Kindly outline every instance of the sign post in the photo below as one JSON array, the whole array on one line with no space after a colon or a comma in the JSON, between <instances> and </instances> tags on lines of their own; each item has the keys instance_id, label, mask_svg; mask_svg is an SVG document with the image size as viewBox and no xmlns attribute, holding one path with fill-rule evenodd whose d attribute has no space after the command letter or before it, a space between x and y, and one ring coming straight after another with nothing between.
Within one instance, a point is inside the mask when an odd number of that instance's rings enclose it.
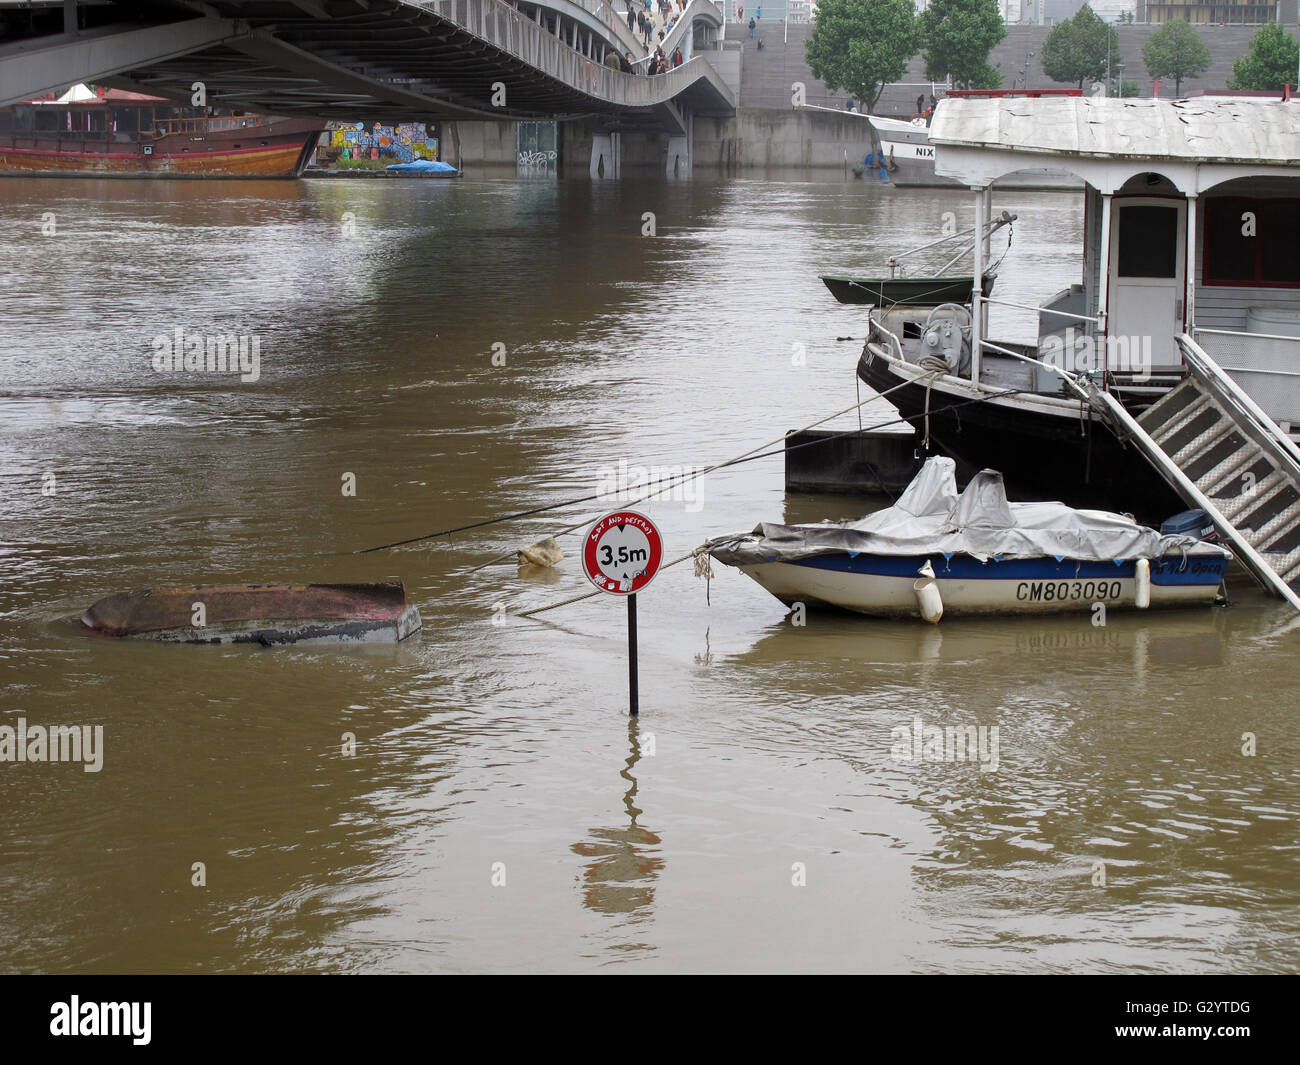
<instances>
[{"instance_id":1,"label":"sign post","mask_svg":"<svg viewBox=\"0 0 1300 1065\"><path fill-rule=\"evenodd\" d=\"M583 566L588 579L600 590L610 594L627 596L628 605L629 679L629 708L632 715L639 714L639 686L638 682L636 593L648 585L657 573L663 558L663 542L657 527L645 516L633 511L618 511L605 516L596 522L585 538L583 552Z\"/></svg>"}]
</instances>

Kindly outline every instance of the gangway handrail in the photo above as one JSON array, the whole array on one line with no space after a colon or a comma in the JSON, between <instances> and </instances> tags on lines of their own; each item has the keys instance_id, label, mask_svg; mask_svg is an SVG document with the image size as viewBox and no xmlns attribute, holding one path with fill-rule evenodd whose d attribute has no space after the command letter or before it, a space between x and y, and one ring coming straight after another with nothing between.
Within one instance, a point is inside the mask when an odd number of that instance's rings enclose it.
<instances>
[{"instance_id":1,"label":"gangway handrail","mask_svg":"<svg viewBox=\"0 0 1300 1065\"><path fill-rule=\"evenodd\" d=\"M1296 479L1300 480L1300 450L1285 431L1222 369L1217 362L1185 332L1175 338L1192 373L1219 398L1249 415L1262 431L1263 440L1256 441L1280 458L1284 457L1291 462Z\"/></svg>"}]
</instances>

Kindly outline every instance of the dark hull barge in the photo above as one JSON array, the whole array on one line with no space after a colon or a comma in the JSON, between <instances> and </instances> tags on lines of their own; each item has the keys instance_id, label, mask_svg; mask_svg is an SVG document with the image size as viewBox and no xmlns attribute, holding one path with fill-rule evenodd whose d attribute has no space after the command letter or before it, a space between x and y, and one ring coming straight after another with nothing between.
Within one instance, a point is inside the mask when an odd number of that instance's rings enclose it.
<instances>
[{"instance_id":1,"label":"dark hull barge","mask_svg":"<svg viewBox=\"0 0 1300 1065\"><path fill-rule=\"evenodd\" d=\"M131 637L178 643L249 643L267 646L295 643L397 643L421 630L422 624L417 607L407 604L403 583L394 581L374 583L289 585L194 585L123 592L100 600L81 614L81 622L95 634L113 637Z\"/></svg>"}]
</instances>

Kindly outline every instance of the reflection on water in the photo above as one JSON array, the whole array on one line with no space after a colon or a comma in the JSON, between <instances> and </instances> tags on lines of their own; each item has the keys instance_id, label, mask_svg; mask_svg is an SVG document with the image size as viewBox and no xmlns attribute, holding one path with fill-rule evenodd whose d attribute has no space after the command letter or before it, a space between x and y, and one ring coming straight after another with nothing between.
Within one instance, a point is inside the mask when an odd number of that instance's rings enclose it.
<instances>
[{"instance_id":1,"label":"reflection on water","mask_svg":"<svg viewBox=\"0 0 1300 1065\"><path fill-rule=\"evenodd\" d=\"M584 875L583 901L590 910L607 915L629 915L628 925L641 923L650 918L654 901L654 884L665 864L656 851L662 842L658 835L637 823L642 811L635 803L638 784L633 771L642 757L639 719L630 715L628 726L629 754L620 775L629 785L623 795L628 824L611 828L591 830L589 840L573 845L573 852L589 860ZM643 949L652 950L654 945L648 944Z\"/></svg>"},{"instance_id":2,"label":"reflection on water","mask_svg":"<svg viewBox=\"0 0 1300 1065\"><path fill-rule=\"evenodd\" d=\"M1236 585L1230 608L1171 613L948 622L936 627L814 613L801 628L753 582L720 567L708 590L686 564L664 571L640 599L641 720L628 722L623 612L602 596L526 620L520 612L586 592L573 535L557 568L521 572L513 552L592 513L584 504L368 555L354 550L593 494L611 467L715 463L853 403L862 309L832 303L817 271L873 269L968 206L962 193L907 191L792 175L780 180L273 183L12 181L0 184L0 422L0 719L105 728L104 771L48 764L0 764L0 960L7 969L62 971L473 971L757 969L1244 971L1295 968L1300 742L1294 727L1296 624L1278 604ZM107 592L174 582L383 579L401 577L426 621L423 635L397 648L206 648L85 640L67 619ZM707 538L769 521L856 517L889 501L784 495L779 457L710 474L698 500L644 502L676 558ZM1005 204L1020 216L998 287L1017 302L1036 303L1076 280L1081 208L1056 194L1019 194ZM153 373L150 338L175 329L260 336L261 379ZM890 733L917 720L934 727L997 726L1001 765L895 760ZM993 332L1014 339L1033 331L1033 316L997 307ZM656 212L659 237L640 237L642 212ZM39 237L41 213L53 210L59 236Z\"/></svg>"}]
</instances>

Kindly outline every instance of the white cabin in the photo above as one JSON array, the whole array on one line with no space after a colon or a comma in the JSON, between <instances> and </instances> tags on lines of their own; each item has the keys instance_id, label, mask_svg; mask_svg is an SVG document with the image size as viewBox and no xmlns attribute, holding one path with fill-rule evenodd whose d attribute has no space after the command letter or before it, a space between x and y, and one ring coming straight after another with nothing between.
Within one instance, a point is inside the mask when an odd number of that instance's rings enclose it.
<instances>
[{"instance_id":1,"label":"white cabin","mask_svg":"<svg viewBox=\"0 0 1300 1065\"><path fill-rule=\"evenodd\" d=\"M1084 255L1080 283L1051 300L1040 312L1039 357L1061 350L1061 335L1084 336L1100 355L1104 381L1118 385L1181 374L1183 361L1178 334L1187 334L1218 362L1266 412L1285 428L1300 427L1300 102L1258 97L1208 96L1177 100L1070 97L1032 98L948 98L939 106L929 134L936 149L936 173L956 180L975 192L977 226L989 221L992 184L1025 169L1048 167L1073 173L1085 183ZM972 378L978 383L982 357L997 349L987 347L987 303L1000 301L977 296L972 321ZM1128 340L1149 346L1149 366L1124 365ZM987 242L975 242L974 293L981 292ZM1042 392L1059 391L1060 376L1040 371L1034 379ZM999 292L1005 302L1015 301L1015 294ZM1077 369L1067 351L1065 369Z\"/></svg>"}]
</instances>

